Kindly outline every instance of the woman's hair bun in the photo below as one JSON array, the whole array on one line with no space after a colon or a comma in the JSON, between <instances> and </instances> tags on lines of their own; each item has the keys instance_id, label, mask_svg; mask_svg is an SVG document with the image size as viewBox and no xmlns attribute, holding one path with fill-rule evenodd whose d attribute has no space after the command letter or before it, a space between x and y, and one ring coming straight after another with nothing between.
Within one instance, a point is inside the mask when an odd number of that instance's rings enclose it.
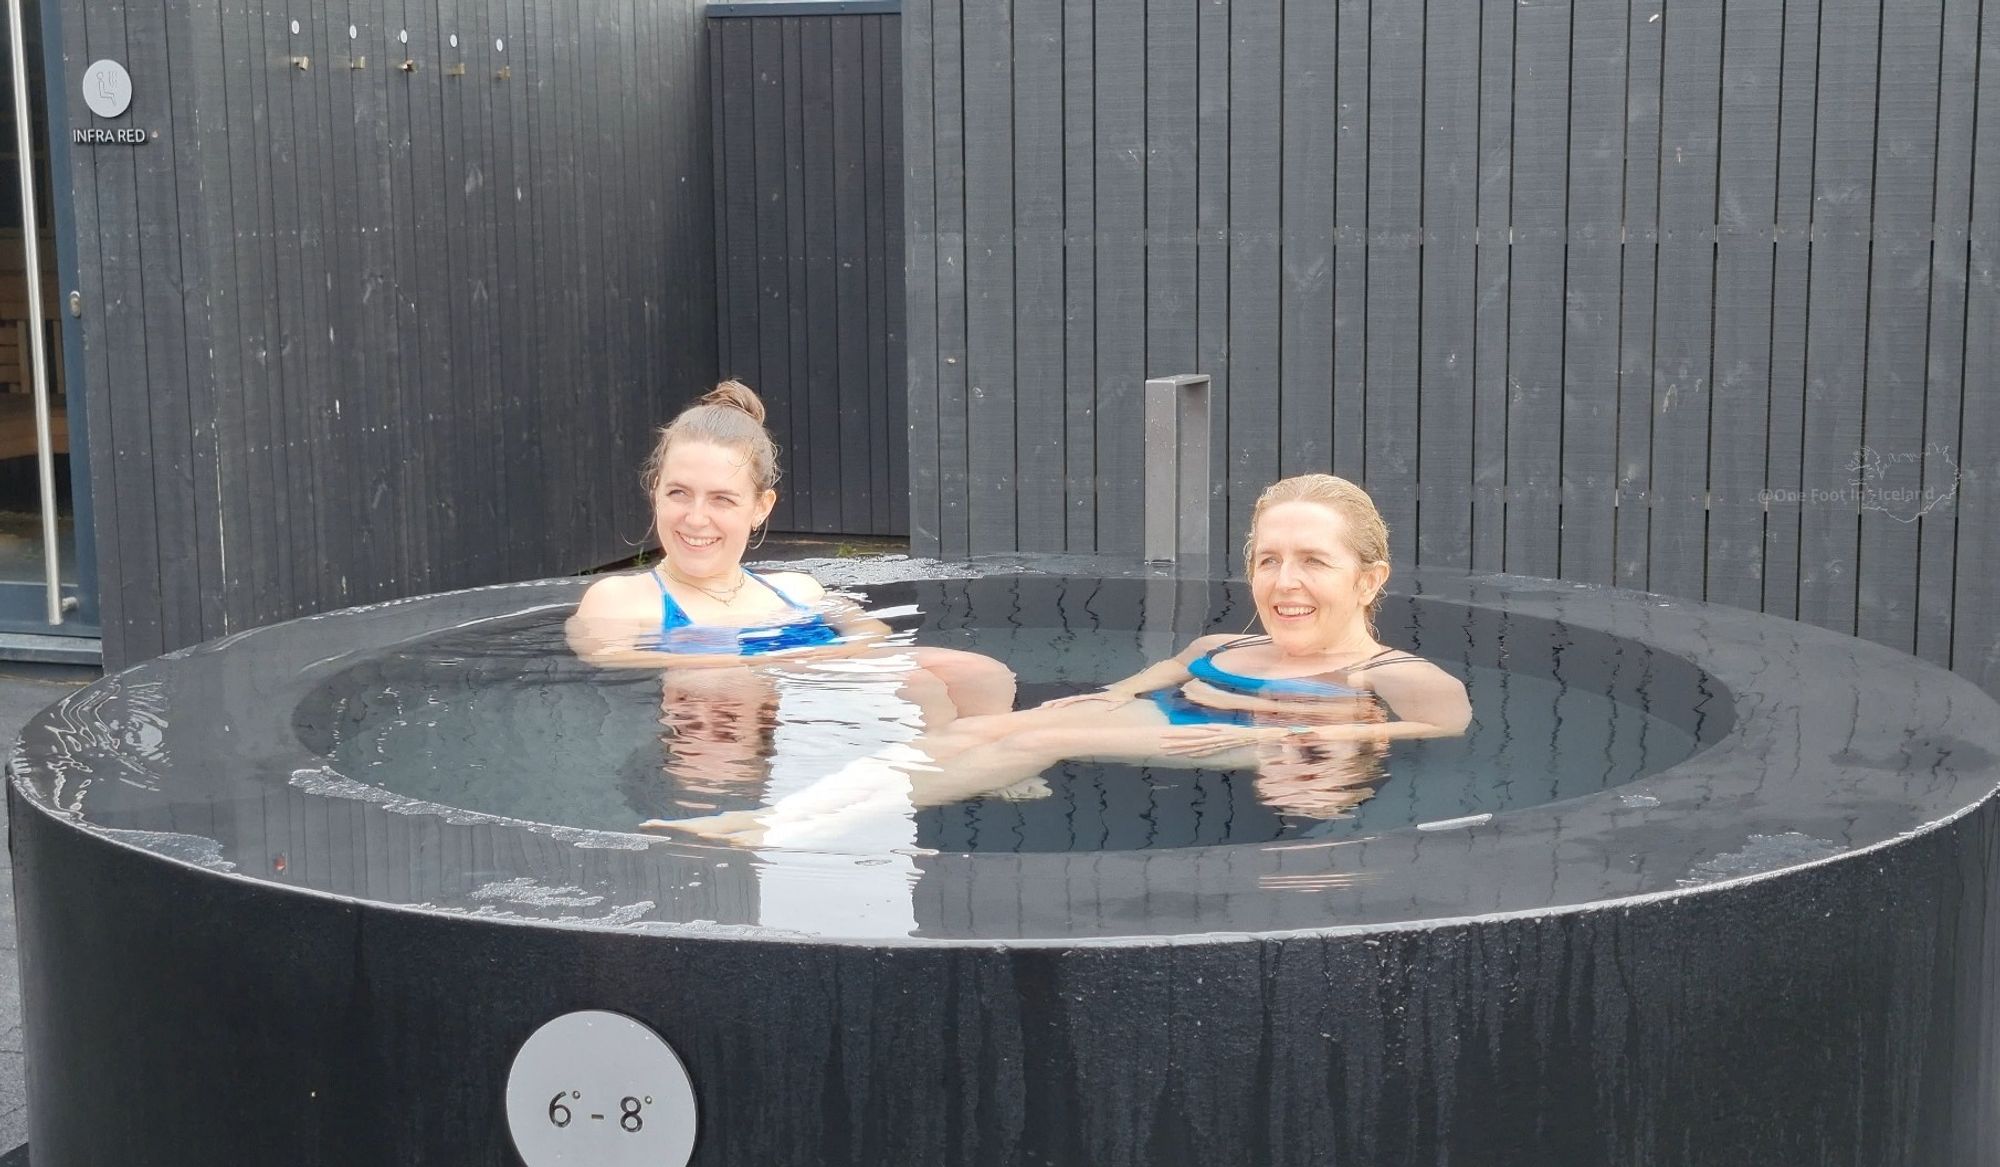
<instances>
[{"instance_id":1,"label":"woman's hair bun","mask_svg":"<svg viewBox=\"0 0 2000 1167\"><path fill-rule=\"evenodd\" d=\"M733 379L723 381L701 398L700 404L726 406L740 410L761 425L766 419L766 409L758 395L747 385Z\"/></svg>"},{"instance_id":2,"label":"woman's hair bun","mask_svg":"<svg viewBox=\"0 0 2000 1167\"><path fill-rule=\"evenodd\" d=\"M681 439L711 443L743 454L747 458L752 480L759 491L773 489L778 478L776 446L764 425L766 408L752 388L734 379L724 381L680 412L671 423L662 428L641 475L649 496L655 491L671 445Z\"/></svg>"}]
</instances>

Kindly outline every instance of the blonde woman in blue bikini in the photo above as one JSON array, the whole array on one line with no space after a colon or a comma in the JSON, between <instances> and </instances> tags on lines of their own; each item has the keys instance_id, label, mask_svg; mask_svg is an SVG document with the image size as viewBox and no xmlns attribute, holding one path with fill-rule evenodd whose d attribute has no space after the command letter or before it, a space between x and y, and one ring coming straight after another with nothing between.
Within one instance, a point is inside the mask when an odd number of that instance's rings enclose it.
<instances>
[{"instance_id":1,"label":"blonde woman in blue bikini","mask_svg":"<svg viewBox=\"0 0 2000 1167\"><path fill-rule=\"evenodd\" d=\"M1470 709L1462 683L1420 657L1384 646L1376 639L1373 616L1389 574L1387 526L1363 489L1331 475L1303 475L1280 481L1264 491L1255 507L1245 560L1262 634L1201 636L1179 655L1096 692L1065 698L1017 716L1001 740L1014 739L1014 748L1065 746L1080 713L1093 717L1094 750L1210 759L1291 738L1320 743L1457 735L1469 724ZM1105 716L1127 724L1108 742Z\"/></svg>"},{"instance_id":2,"label":"blonde woman in blue bikini","mask_svg":"<svg viewBox=\"0 0 2000 1167\"><path fill-rule=\"evenodd\" d=\"M1257 501L1245 558L1262 635L1201 637L1179 655L1104 688L1016 713L963 718L915 743L892 765L908 779L896 798L929 806L973 797L1028 779L1061 760L1076 759L1258 770L1276 781L1294 783L1316 764L1337 783L1374 770L1340 763L1396 739L1456 736L1470 723L1470 709L1463 683L1427 661L1380 644L1371 619L1390 571L1386 525L1365 491L1331 475L1302 475L1273 484ZM751 843L776 830L796 839L809 822L828 828L869 813L871 774L837 775L765 810L661 825Z\"/></svg>"}]
</instances>

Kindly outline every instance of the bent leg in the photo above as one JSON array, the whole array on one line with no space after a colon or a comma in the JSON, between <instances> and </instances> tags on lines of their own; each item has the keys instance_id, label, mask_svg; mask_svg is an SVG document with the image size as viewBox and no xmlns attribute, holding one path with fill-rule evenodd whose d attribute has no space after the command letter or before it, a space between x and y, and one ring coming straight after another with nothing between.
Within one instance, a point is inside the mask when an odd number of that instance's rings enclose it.
<instances>
[{"instance_id":1,"label":"bent leg","mask_svg":"<svg viewBox=\"0 0 2000 1167\"><path fill-rule=\"evenodd\" d=\"M931 647L918 647L908 650L918 668L930 674L943 684L952 705L960 716L976 716L1008 713L1012 710L1016 691L1016 676L1008 666L990 657L966 651Z\"/></svg>"},{"instance_id":2,"label":"bent leg","mask_svg":"<svg viewBox=\"0 0 2000 1167\"><path fill-rule=\"evenodd\" d=\"M903 674L900 687L896 691L896 695L909 702L917 710L918 722L926 731L934 731L951 724L958 719L960 711L949 687L944 680L929 670L919 667L913 667Z\"/></svg>"}]
</instances>

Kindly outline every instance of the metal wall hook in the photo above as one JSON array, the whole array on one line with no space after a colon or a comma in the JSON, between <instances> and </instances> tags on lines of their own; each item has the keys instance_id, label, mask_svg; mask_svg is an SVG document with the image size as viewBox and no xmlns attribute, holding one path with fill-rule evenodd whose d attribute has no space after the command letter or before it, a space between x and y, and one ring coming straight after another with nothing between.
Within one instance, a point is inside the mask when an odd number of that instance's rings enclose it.
<instances>
[{"instance_id":1,"label":"metal wall hook","mask_svg":"<svg viewBox=\"0 0 2000 1167\"><path fill-rule=\"evenodd\" d=\"M397 67L402 71L406 73L415 73L418 69L418 63L413 59L406 59Z\"/></svg>"},{"instance_id":2,"label":"metal wall hook","mask_svg":"<svg viewBox=\"0 0 2000 1167\"><path fill-rule=\"evenodd\" d=\"M299 71L308 71L310 68L310 57L305 55L294 55L289 58L289 62L293 68Z\"/></svg>"}]
</instances>

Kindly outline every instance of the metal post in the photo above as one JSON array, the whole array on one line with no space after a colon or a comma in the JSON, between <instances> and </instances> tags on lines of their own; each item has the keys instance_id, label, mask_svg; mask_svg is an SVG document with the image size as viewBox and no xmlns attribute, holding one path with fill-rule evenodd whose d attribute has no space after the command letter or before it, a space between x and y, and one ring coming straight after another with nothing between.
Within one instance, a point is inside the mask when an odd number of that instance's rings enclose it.
<instances>
[{"instance_id":1,"label":"metal post","mask_svg":"<svg viewBox=\"0 0 2000 1167\"><path fill-rule=\"evenodd\" d=\"M1221 548L1221 532L1215 512L1211 468L1212 392L1208 374L1185 374L1146 380L1144 392L1145 439L1143 556L1151 562L1209 561Z\"/></svg>"},{"instance_id":2,"label":"metal post","mask_svg":"<svg viewBox=\"0 0 2000 1167\"><path fill-rule=\"evenodd\" d=\"M23 241L23 252L27 283L27 325L40 483L47 598L46 619L51 626L63 623L60 583L60 546L57 519L50 404L47 377L37 210L35 200L32 107L30 103L21 0L8 0L8 13Z\"/></svg>"}]
</instances>

